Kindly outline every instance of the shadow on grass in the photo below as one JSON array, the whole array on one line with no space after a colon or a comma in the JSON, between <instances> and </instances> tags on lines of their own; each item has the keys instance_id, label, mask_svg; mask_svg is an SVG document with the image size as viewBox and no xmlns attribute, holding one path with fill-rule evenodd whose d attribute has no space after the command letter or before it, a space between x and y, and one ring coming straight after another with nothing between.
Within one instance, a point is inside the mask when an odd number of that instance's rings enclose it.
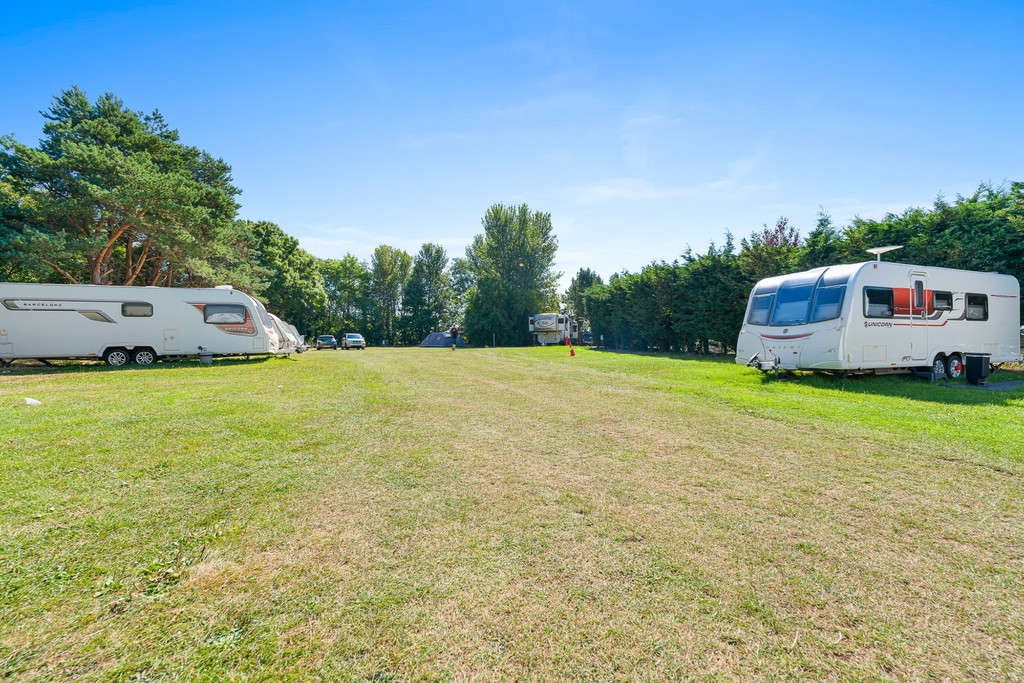
<instances>
[{"instance_id":1,"label":"shadow on grass","mask_svg":"<svg viewBox=\"0 0 1024 683\"><path fill-rule=\"evenodd\" d=\"M1016 370L999 370L989 376L987 386L975 386L967 383L965 379L951 380L944 379L933 381L908 375L875 376L867 374L842 377L809 373L797 375L788 380L829 391L895 397L957 405L990 405L997 406L1020 405L1024 396L1024 386L1018 383L1024 379L1024 373ZM993 389L1001 382L1013 382L1008 390ZM762 382L780 381L769 377L763 377Z\"/></svg>"},{"instance_id":2,"label":"shadow on grass","mask_svg":"<svg viewBox=\"0 0 1024 683\"><path fill-rule=\"evenodd\" d=\"M958 405L1004 405L1019 404L1024 397L1024 386L1016 384L1024 379L1024 369L1017 363L998 370L989 376L987 388L970 385L964 379L931 381L908 374L889 375L853 374L842 376L804 371L780 373L762 373L758 379L762 385L777 383L792 383L828 391L904 398ZM640 351L590 348L589 350L603 353L662 358L669 360L696 362L720 365L735 365L735 358L731 355L705 355L649 351ZM1014 388L1005 391L995 390L991 387L1005 381L1013 382ZM756 371L737 366L738 370L752 372Z\"/></svg>"},{"instance_id":3,"label":"shadow on grass","mask_svg":"<svg viewBox=\"0 0 1024 683\"><path fill-rule=\"evenodd\" d=\"M662 351L616 349L601 347L579 347L575 349L605 354L659 358L686 361L697 361L730 365L735 365L735 357L730 354L713 354L709 355L690 353Z\"/></svg>"},{"instance_id":4,"label":"shadow on grass","mask_svg":"<svg viewBox=\"0 0 1024 683\"><path fill-rule=\"evenodd\" d=\"M147 366L129 365L118 367L109 366L101 361L56 361L49 365L34 361L16 361L10 365L0 367L0 375L42 375L75 373L140 372L171 372L186 369L191 371L203 366L198 359L184 359L180 360L163 361ZM231 357L215 359L210 367L238 366L276 362L286 362L296 360L289 356L253 356L248 358L242 357Z\"/></svg>"}]
</instances>

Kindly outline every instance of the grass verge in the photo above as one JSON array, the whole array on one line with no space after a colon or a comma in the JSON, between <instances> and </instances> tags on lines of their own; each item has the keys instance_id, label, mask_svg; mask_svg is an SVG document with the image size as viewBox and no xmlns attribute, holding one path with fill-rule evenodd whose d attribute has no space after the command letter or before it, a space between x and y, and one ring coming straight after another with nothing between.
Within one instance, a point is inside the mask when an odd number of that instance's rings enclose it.
<instances>
[{"instance_id":1,"label":"grass verge","mask_svg":"<svg viewBox=\"0 0 1024 683\"><path fill-rule=\"evenodd\" d=\"M978 392L961 384L935 385L903 378L772 380L728 362L672 357L541 349L373 349L360 353L322 351L291 358L112 370L98 366L11 370L0 381L0 673L23 679L143 680L308 679L364 680L619 679L1009 679L1024 676L1024 493L1024 392Z\"/></svg>"}]
</instances>

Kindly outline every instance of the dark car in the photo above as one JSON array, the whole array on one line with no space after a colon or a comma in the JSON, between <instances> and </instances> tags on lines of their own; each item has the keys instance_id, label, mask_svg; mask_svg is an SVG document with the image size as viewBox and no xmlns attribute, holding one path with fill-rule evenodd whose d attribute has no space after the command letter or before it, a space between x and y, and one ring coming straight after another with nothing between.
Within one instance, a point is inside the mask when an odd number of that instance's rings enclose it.
<instances>
[{"instance_id":1,"label":"dark car","mask_svg":"<svg viewBox=\"0 0 1024 683\"><path fill-rule=\"evenodd\" d=\"M355 333L346 333L342 340L342 347L346 350L353 348L363 350L366 348L366 342L362 335Z\"/></svg>"},{"instance_id":2,"label":"dark car","mask_svg":"<svg viewBox=\"0 0 1024 683\"><path fill-rule=\"evenodd\" d=\"M326 348L331 348L337 351L338 345L336 338L332 335L322 335L317 338L316 348L319 350Z\"/></svg>"}]
</instances>

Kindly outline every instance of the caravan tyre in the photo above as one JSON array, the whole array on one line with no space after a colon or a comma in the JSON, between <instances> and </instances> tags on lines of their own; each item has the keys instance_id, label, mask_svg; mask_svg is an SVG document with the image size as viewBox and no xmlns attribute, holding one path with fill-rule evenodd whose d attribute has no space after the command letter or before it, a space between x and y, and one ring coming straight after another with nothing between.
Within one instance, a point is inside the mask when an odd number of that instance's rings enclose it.
<instances>
[{"instance_id":1,"label":"caravan tyre","mask_svg":"<svg viewBox=\"0 0 1024 683\"><path fill-rule=\"evenodd\" d=\"M146 347L141 349L135 349L133 356L133 362L138 365L150 365L156 363L156 356L154 352Z\"/></svg>"},{"instance_id":2,"label":"caravan tyre","mask_svg":"<svg viewBox=\"0 0 1024 683\"><path fill-rule=\"evenodd\" d=\"M936 356L931 366L932 374L936 378L941 378L946 376L946 359L941 355Z\"/></svg>"},{"instance_id":3,"label":"caravan tyre","mask_svg":"<svg viewBox=\"0 0 1024 683\"><path fill-rule=\"evenodd\" d=\"M121 367L126 365L129 361L129 354L125 349L117 348L109 349L104 353L104 360L107 365L115 367Z\"/></svg>"},{"instance_id":4,"label":"caravan tyre","mask_svg":"<svg viewBox=\"0 0 1024 683\"><path fill-rule=\"evenodd\" d=\"M956 353L949 356L946 362L946 375L951 379L958 379L963 375L964 369L963 361L960 355Z\"/></svg>"}]
</instances>

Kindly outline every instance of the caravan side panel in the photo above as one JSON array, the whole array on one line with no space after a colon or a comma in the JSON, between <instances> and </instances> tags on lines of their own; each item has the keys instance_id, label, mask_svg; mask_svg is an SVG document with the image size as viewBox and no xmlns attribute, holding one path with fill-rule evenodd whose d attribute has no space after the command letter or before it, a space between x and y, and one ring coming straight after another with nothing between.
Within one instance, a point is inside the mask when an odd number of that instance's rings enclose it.
<instances>
[{"instance_id":1,"label":"caravan side panel","mask_svg":"<svg viewBox=\"0 0 1024 683\"><path fill-rule=\"evenodd\" d=\"M1015 278L1005 275L881 262L868 262L846 266L836 266L766 279L756 285L749 298L743 326L737 342L737 363L746 363L754 357L761 367L820 370L903 370L916 367L930 367L956 355L962 359L967 352L991 353L993 364L1020 360L1020 288ZM818 296L831 285L833 301L844 272L847 276L840 317L820 322L816 313L820 304L829 305L829 299ZM814 292L801 299L793 293L810 281L816 281ZM797 315L787 312L786 306L795 306Z\"/></svg>"},{"instance_id":2,"label":"caravan side panel","mask_svg":"<svg viewBox=\"0 0 1024 683\"><path fill-rule=\"evenodd\" d=\"M107 349L150 349L158 356L195 356L201 351L217 355L250 355L256 353L272 353L284 348L262 304L242 292L219 288L197 289L13 283L0 283L0 357L9 359L24 358L101 358Z\"/></svg>"}]
</instances>

